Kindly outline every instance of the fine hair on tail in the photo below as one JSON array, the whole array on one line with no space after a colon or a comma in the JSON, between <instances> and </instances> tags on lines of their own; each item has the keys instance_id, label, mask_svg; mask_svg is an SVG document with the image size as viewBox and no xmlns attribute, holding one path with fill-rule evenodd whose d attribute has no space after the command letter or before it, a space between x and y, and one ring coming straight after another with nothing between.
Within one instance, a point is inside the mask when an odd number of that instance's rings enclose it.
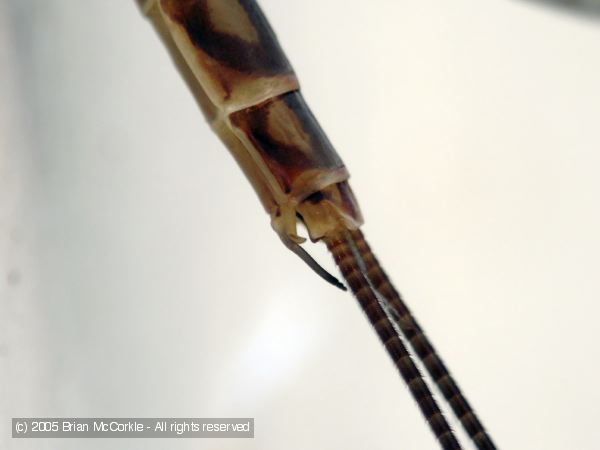
<instances>
[{"instance_id":1,"label":"fine hair on tail","mask_svg":"<svg viewBox=\"0 0 600 450\"><path fill-rule=\"evenodd\" d=\"M369 280L365 275L365 265L352 235L347 230L325 238L325 242L341 272L364 312L400 373L434 434L444 450L461 449L460 445L425 381L397 332L393 319L381 304Z\"/></svg>"}]
</instances>

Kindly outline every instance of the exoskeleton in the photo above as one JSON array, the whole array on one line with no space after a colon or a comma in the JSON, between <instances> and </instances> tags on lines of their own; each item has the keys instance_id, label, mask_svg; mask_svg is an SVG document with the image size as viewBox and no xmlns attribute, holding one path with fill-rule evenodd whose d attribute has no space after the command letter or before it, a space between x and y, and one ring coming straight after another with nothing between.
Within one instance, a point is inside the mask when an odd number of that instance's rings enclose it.
<instances>
[{"instance_id":1,"label":"exoskeleton","mask_svg":"<svg viewBox=\"0 0 600 450\"><path fill-rule=\"evenodd\" d=\"M231 153L252 185L271 220L272 227L286 246L301 257L316 272L332 284L345 289L341 283L317 264L300 245L305 241L297 232L298 221L305 226L312 242L325 241L348 285L377 333L443 448L456 449L461 447L407 349L406 342L421 361L473 441L481 449L495 448L492 441L447 369L368 246L360 229L363 221L357 202L348 183L349 173L302 96L298 80L263 12L254 0L137 0L153 23L211 127Z\"/></svg>"}]
</instances>

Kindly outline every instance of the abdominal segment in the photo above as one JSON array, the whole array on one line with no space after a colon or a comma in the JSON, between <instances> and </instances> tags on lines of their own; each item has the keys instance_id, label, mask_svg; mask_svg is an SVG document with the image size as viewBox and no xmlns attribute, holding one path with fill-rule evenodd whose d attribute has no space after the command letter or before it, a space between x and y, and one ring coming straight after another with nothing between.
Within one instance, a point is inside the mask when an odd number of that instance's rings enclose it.
<instances>
[{"instance_id":1,"label":"abdominal segment","mask_svg":"<svg viewBox=\"0 0 600 450\"><path fill-rule=\"evenodd\" d=\"M258 105L232 113L229 117L233 129L243 140L247 142L260 157L276 180L283 192L300 200L319 189L325 181L329 184L344 180L348 177L345 166L306 104L299 91L294 91L268 100Z\"/></svg>"},{"instance_id":2,"label":"abdominal segment","mask_svg":"<svg viewBox=\"0 0 600 450\"><path fill-rule=\"evenodd\" d=\"M276 95L298 89L298 83L292 67L281 48L272 29L255 1L247 0L160 0L160 7L172 32L173 36L188 63L211 99L216 105L230 111L258 103Z\"/></svg>"}]
</instances>

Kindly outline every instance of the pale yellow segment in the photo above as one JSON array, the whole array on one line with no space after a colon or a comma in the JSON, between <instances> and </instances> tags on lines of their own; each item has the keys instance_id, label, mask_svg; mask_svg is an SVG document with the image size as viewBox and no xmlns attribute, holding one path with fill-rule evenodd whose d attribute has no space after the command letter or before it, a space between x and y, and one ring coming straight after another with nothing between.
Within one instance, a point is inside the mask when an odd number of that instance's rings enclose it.
<instances>
[{"instance_id":1,"label":"pale yellow segment","mask_svg":"<svg viewBox=\"0 0 600 450\"><path fill-rule=\"evenodd\" d=\"M263 172L244 144L240 140L232 131L228 124L222 121L218 121L213 124L212 129L219 137L223 143L228 149L238 164L253 187L267 213L271 214L277 208L277 202L272 193L273 189L272 183L269 183L265 177Z\"/></svg>"}]
</instances>

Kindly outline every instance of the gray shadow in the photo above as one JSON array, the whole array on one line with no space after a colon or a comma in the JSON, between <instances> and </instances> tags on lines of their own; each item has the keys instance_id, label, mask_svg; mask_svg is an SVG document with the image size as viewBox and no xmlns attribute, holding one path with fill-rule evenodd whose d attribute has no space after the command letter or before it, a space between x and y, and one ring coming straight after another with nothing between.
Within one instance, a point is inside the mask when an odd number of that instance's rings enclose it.
<instances>
[{"instance_id":1,"label":"gray shadow","mask_svg":"<svg viewBox=\"0 0 600 450\"><path fill-rule=\"evenodd\" d=\"M561 11L596 20L600 18L600 0L528 0L537 4L550 6L556 10Z\"/></svg>"}]
</instances>

